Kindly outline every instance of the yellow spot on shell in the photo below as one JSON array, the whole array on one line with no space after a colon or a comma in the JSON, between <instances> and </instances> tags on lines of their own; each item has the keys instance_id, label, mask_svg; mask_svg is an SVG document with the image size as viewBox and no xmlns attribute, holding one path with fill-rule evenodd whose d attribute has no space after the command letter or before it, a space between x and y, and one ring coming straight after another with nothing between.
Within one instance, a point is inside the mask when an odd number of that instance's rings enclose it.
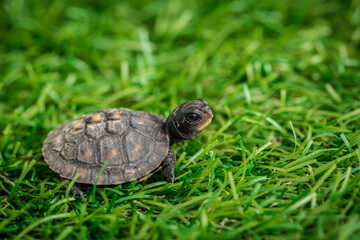
<instances>
[{"instance_id":1,"label":"yellow spot on shell","mask_svg":"<svg viewBox=\"0 0 360 240\"><path fill-rule=\"evenodd\" d=\"M79 130L82 129L83 125L83 122L78 122L74 124L74 128L75 130Z\"/></svg>"},{"instance_id":2,"label":"yellow spot on shell","mask_svg":"<svg viewBox=\"0 0 360 240\"><path fill-rule=\"evenodd\" d=\"M112 118L115 120L119 120L121 118L121 114L119 113L113 113Z\"/></svg>"},{"instance_id":3,"label":"yellow spot on shell","mask_svg":"<svg viewBox=\"0 0 360 240\"><path fill-rule=\"evenodd\" d=\"M94 151L88 150L87 150L84 155L87 159L88 158L92 157L94 153L92 152Z\"/></svg>"},{"instance_id":4,"label":"yellow spot on shell","mask_svg":"<svg viewBox=\"0 0 360 240\"><path fill-rule=\"evenodd\" d=\"M110 159L113 159L117 157L119 153L117 149L112 149L111 152L106 156Z\"/></svg>"},{"instance_id":5,"label":"yellow spot on shell","mask_svg":"<svg viewBox=\"0 0 360 240\"><path fill-rule=\"evenodd\" d=\"M99 123L101 120L101 115L99 114L97 115L95 115L91 117L92 119L95 123Z\"/></svg>"}]
</instances>

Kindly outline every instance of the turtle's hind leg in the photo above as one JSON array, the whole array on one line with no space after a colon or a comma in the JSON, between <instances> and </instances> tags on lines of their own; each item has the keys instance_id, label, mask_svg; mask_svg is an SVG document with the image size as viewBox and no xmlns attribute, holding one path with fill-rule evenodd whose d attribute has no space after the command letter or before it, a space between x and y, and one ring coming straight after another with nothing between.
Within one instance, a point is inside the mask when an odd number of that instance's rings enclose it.
<instances>
[{"instance_id":1,"label":"turtle's hind leg","mask_svg":"<svg viewBox=\"0 0 360 240\"><path fill-rule=\"evenodd\" d=\"M75 182L74 184L70 190L74 196L80 196L82 198L84 194L83 193L83 192L79 186L79 184L78 186ZM67 189L69 188L70 182L68 179L63 178L62 180L65 181L69 181L62 186L65 187Z\"/></svg>"},{"instance_id":2,"label":"turtle's hind leg","mask_svg":"<svg viewBox=\"0 0 360 240\"><path fill-rule=\"evenodd\" d=\"M171 149L169 149L168 155L163 161L161 165L162 171L162 175L165 180L170 183L174 183L175 174L176 158L174 151Z\"/></svg>"}]
</instances>

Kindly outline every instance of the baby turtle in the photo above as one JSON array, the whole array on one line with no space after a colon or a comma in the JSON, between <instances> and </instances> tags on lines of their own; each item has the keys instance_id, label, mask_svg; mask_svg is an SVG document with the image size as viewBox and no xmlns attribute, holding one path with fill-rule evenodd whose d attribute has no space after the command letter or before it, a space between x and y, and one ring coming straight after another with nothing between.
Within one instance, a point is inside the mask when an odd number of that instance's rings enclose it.
<instances>
[{"instance_id":1,"label":"baby turtle","mask_svg":"<svg viewBox=\"0 0 360 240\"><path fill-rule=\"evenodd\" d=\"M43 145L42 152L44 159L52 170L60 174L62 178L73 179L78 172L80 176L75 182L86 184L94 184L104 163L108 160L106 167L100 176L97 185L115 185L144 179L161 168L164 180L173 184L175 175L174 171L176 158L174 153L169 146L184 140L191 139L201 132L211 122L213 115L212 111L205 99L198 99L193 101L184 103L175 108L167 119L162 116L123 108L111 109L99 111L85 115L75 120L64 123L49 133ZM75 195L84 195L79 187L74 185L71 190Z\"/></svg>"}]
</instances>

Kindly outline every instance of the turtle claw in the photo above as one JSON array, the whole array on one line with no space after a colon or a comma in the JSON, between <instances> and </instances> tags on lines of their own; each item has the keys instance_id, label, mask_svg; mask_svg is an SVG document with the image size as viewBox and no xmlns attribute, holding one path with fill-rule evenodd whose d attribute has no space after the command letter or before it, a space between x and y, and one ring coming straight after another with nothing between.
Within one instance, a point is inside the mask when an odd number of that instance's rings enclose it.
<instances>
[{"instance_id":1,"label":"turtle claw","mask_svg":"<svg viewBox=\"0 0 360 240\"><path fill-rule=\"evenodd\" d=\"M84 194L82 190L78 187L77 186L73 186L70 190L73 194L73 196L81 196L79 197L83 198Z\"/></svg>"},{"instance_id":2,"label":"turtle claw","mask_svg":"<svg viewBox=\"0 0 360 240\"><path fill-rule=\"evenodd\" d=\"M79 197L83 198L84 194L80 187L78 185L74 184L70 190L74 197L75 196L81 196ZM63 187L65 187L67 189L69 188L70 182L68 182L64 184Z\"/></svg>"}]
</instances>

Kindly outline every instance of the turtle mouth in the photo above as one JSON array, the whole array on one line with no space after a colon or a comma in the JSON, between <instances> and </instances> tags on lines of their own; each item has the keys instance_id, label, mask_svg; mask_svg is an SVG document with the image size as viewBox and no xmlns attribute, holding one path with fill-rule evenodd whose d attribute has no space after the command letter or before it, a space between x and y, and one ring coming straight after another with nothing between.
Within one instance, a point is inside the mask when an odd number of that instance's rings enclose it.
<instances>
[{"instance_id":1,"label":"turtle mouth","mask_svg":"<svg viewBox=\"0 0 360 240\"><path fill-rule=\"evenodd\" d=\"M201 131L211 123L212 121L213 115L214 117L212 110L209 106L205 100L201 99L203 103L202 109L201 109L204 115L204 117L202 121L198 124L197 130L200 131Z\"/></svg>"},{"instance_id":2,"label":"turtle mouth","mask_svg":"<svg viewBox=\"0 0 360 240\"><path fill-rule=\"evenodd\" d=\"M206 127L212 122L213 114L214 113L210 112L208 117L205 121L201 122L197 128L198 131L201 131Z\"/></svg>"}]
</instances>

